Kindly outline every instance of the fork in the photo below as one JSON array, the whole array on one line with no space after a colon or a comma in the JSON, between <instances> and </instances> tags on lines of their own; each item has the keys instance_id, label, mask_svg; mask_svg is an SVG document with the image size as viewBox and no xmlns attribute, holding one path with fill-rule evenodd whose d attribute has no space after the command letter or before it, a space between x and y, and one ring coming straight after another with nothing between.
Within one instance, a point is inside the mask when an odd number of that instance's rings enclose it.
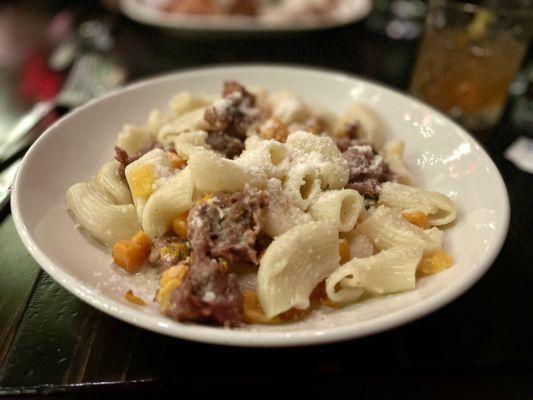
<instances>
[{"instance_id":1,"label":"fork","mask_svg":"<svg viewBox=\"0 0 533 400\"><path fill-rule=\"evenodd\" d=\"M6 141L0 145L0 162L4 161L31 143L32 137L29 133L36 124L56 107L73 108L116 87L120 86L125 81L125 75L123 71L118 65L96 53L88 53L81 56L74 64L65 84L54 100L50 101L37 103L27 115L23 117L10 133ZM11 186L23 157L21 157L12 163L0 173L0 212L8 202L11 191Z\"/></svg>"},{"instance_id":2,"label":"fork","mask_svg":"<svg viewBox=\"0 0 533 400\"><path fill-rule=\"evenodd\" d=\"M33 138L30 134L34 127L53 110L59 107L71 109L83 104L89 100L102 94L122 84L125 79L124 71L115 63L111 60L98 53L91 52L82 54L75 62L64 85L56 97L52 100L39 102L26 114L22 117L0 145L0 163L5 161L19 151L31 144Z\"/></svg>"}]
</instances>

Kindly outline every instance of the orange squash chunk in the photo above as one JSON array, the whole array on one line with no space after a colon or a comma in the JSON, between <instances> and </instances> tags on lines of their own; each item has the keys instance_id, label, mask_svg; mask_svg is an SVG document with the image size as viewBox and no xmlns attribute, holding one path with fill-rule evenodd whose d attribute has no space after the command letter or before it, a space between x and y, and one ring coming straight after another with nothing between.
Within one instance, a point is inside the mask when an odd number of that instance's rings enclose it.
<instances>
[{"instance_id":1,"label":"orange squash chunk","mask_svg":"<svg viewBox=\"0 0 533 400\"><path fill-rule=\"evenodd\" d=\"M260 303L257 295L255 291L251 290L243 290L243 319L245 323L252 324L279 324L281 321L279 317L275 317L270 319L265 315Z\"/></svg>"},{"instance_id":2,"label":"orange squash chunk","mask_svg":"<svg viewBox=\"0 0 533 400\"><path fill-rule=\"evenodd\" d=\"M423 229L427 229L431 226L429 226L429 222L427 216L423 213L419 211L413 211L409 212L403 212L402 215L403 219Z\"/></svg>"},{"instance_id":3,"label":"orange squash chunk","mask_svg":"<svg viewBox=\"0 0 533 400\"><path fill-rule=\"evenodd\" d=\"M156 178L153 165L148 164L138 166L133 170L131 172L128 180L132 195L135 198L139 198L146 199L153 193L154 189L153 184Z\"/></svg>"},{"instance_id":4,"label":"orange squash chunk","mask_svg":"<svg viewBox=\"0 0 533 400\"><path fill-rule=\"evenodd\" d=\"M167 152L167 156L170 162L170 166L175 169L181 169L187 164L187 160L183 159L175 153L171 152Z\"/></svg>"},{"instance_id":5,"label":"orange squash chunk","mask_svg":"<svg viewBox=\"0 0 533 400\"><path fill-rule=\"evenodd\" d=\"M183 264L179 264L171 267L165 271L163 273L160 279L160 287L158 291L156 296L156 300L160 306L161 311L164 313L170 308L170 301L171 293L180 286L188 271L188 266Z\"/></svg>"},{"instance_id":6,"label":"orange squash chunk","mask_svg":"<svg viewBox=\"0 0 533 400\"><path fill-rule=\"evenodd\" d=\"M349 245L346 239L342 238L339 241L340 265L341 263L341 265L351 260L352 259L350 250Z\"/></svg>"},{"instance_id":7,"label":"orange squash chunk","mask_svg":"<svg viewBox=\"0 0 533 400\"><path fill-rule=\"evenodd\" d=\"M131 240L122 240L115 243L112 250L113 254L113 262L119 267L131 273L137 272L140 267L147 261L151 247L151 242L148 236L143 231L139 231Z\"/></svg>"},{"instance_id":8,"label":"orange squash chunk","mask_svg":"<svg viewBox=\"0 0 533 400\"><path fill-rule=\"evenodd\" d=\"M187 239L188 231L187 224L188 226L188 212L185 212L179 216L173 221L172 225L172 229L176 235L182 239Z\"/></svg>"},{"instance_id":9,"label":"orange squash chunk","mask_svg":"<svg viewBox=\"0 0 533 400\"><path fill-rule=\"evenodd\" d=\"M135 295L131 289L124 294L124 299L132 303L140 306L144 306L146 303L139 297Z\"/></svg>"},{"instance_id":10,"label":"orange squash chunk","mask_svg":"<svg viewBox=\"0 0 533 400\"><path fill-rule=\"evenodd\" d=\"M428 255L424 255L417 268L417 276L423 276L430 275L438 273L450 267L453 263L452 258L443 250L438 250Z\"/></svg>"}]
</instances>

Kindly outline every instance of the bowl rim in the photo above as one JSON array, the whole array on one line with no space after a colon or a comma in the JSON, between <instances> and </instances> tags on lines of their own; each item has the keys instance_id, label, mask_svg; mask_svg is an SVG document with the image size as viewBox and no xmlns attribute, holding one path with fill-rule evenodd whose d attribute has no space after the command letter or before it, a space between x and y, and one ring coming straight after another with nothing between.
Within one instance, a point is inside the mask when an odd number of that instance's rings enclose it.
<instances>
[{"instance_id":1,"label":"bowl rim","mask_svg":"<svg viewBox=\"0 0 533 400\"><path fill-rule=\"evenodd\" d=\"M474 137L447 116L414 98L397 90L358 76L328 69L281 64L263 64L225 64L177 71L158 75L132 83L122 88L116 89L100 98L94 99L70 112L55 122L38 138L25 155L14 180L11 198L11 207L15 227L24 245L36 262L58 283L74 295L90 305L109 315L136 326L172 337L213 344L248 347L280 347L314 345L359 338L394 328L423 317L454 300L469 289L490 267L503 246L509 226L510 212L508 193L502 176L491 158ZM145 313L111 298L98 293L55 264L39 247L25 224L21 208L19 187L25 175L29 173L26 169L27 162L38 153L41 145L61 126L98 102L163 81L215 73L221 75L244 70L265 70L322 76L345 81L356 81L392 92L427 109L443 118L455 128L457 133L464 141L469 142L486 161L491 174L494 178L502 201L500 213L503 223L495 233L492 246L487 249L477 267L470 269L464 277L426 299L384 315L362 322L324 329L293 331L277 331L259 332L181 323L172 321L161 315Z\"/></svg>"},{"instance_id":2,"label":"bowl rim","mask_svg":"<svg viewBox=\"0 0 533 400\"><path fill-rule=\"evenodd\" d=\"M360 0L360 12L341 19L327 19L320 21L309 20L302 24L294 24L294 20L278 24L269 24L252 17L242 16L204 16L180 14L171 14L143 4L138 0L119 0L120 11L129 18L137 22L160 28L193 32L239 32L262 33L285 32L300 32L341 27L361 20L367 17L373 8L371 0Z\"/></svg>"}]
</instances>

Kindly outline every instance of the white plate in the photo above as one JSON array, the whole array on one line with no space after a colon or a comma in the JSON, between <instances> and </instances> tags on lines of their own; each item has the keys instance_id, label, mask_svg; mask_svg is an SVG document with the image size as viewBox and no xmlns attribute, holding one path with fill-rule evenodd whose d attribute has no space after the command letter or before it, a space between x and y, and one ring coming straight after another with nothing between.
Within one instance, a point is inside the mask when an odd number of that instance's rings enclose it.
<instances>
[{"instance_id":1,"label":"white plate","mask_svg":"<svg viewBox=\"0 0 533 400\"><path fill-rule=\"evenodd\" d=\"M12 211L16 227L26 247L35 259L58 283L83 300L104 312L135 325L171 336L212 343L247 346L284 346L322 343L360 337L392 328L427 314L456 298L481 277L498 254L507 232L509 217L509 204L506 190L498 170L483 149L461 128L443 115L411 98L381 86L358 78L330 72L279 66L228 66L182 72L137 83L77 109L54 124L42 135L26 154L15 182L12 198ZM158 314L155 308L134 306L125 302L121 297L129 287L149 301L155 293L154 282L144 275L131 277L110 269L110 254L77 230L65 207L65 192L70 185L94 176L102 164L112 158L114 141L124 122L143 125L150 110L154 108L166 109L169 98L176 92L185 89L195 92L219 93L224 79L235 79L246 84L258 84L270 89L290 89L302 95L307 101L324 105L333 110L343 110L352 100L363 101L375 109L386 123L388 137L399 137L406 141L406 160L419 184L429 189L441 191L452 198L459 210L457 222L445 232L445 247L455 259L453 267L439 274L418 280L416 290L366 301L326 314L320 312L301 322L275 326L250 326L235 330L175 322Z\"/></svg>"},{"instance_id":2,"label":"white plate","mask_svg":"<svg viewBox=\"0 0 533 400\"><path fill-rule=\"evenodd\" d=\"M205 31L250 32L299 31L322 29L340 26L360 20L367 16L372 8L372 2L368 0L340 0L334 11L329 15L319 19L308 16L300 17L297 22L293 19L238 16L206 16L184 15L162 11L156 6L162 2L158 0L120 0L121 11L130 18L141 23L167 29L183 31Z\"/></svg>"}]
</instances>

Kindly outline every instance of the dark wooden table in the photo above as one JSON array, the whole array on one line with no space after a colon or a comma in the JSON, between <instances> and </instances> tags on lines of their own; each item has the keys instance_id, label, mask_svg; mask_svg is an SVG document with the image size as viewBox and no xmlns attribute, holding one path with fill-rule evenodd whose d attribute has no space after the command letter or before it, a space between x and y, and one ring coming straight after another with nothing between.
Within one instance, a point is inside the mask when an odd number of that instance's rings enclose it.
<instances>
[{"instance_id":1,"label":"dark wooden table","mask_svg":"<svg viewBox=\"0 0 533 400\"><path fill-rule=\"evenodd\" d=\"M509 192L512 213L510 230L501 253L490 270L472 289L451 304L420 320L382 334L348 342L314 347L287 349L243 349L200 344L166 337L133 327L97 311L68 293L39 268L21 244L8 211L2 212L0 224L0 395L28 397L46 394L51 397L75 396L85 398L119 394L180 396L185 388L204 394L238 393L256 397L267 397L281 393L330 395L345 390L360 399L389 399L403 394L413 398L446 399L529 399L533 398L533 235L533 176L521 171L503 158L502 153L521 132L510 121L511 102L501 124L479 138L502 172ZM160 72L213 63L240 62L281 62L328 67L357 74L402 89L406 88L416 52L416 41L394 41L366 29L364 22L339 29L293 36L224 38L220 37L213 41L172 36L133 23L95 6L90 11L82 10L77 2L79 17L103 16L114 20L117 54L129 67L133 79ZM3 121L14 121L23 109L13 94L19 73L15 66L0 73ZM48 19L65 2L51 2L52 6L13 2L9 7L23 22L25 17L37 22L30 35L37 35Z\"/></svg>"}]
</instances>

